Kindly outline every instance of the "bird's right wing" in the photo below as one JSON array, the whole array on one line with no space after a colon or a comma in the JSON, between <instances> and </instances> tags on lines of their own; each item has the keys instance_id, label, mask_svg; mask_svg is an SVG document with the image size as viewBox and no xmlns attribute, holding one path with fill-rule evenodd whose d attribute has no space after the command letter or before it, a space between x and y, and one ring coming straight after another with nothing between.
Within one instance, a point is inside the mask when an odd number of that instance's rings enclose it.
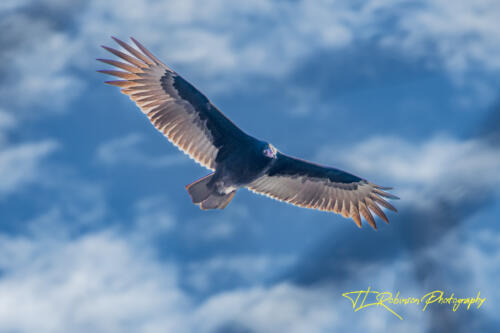
<instances>
[{"instance_id":1,"label":"bird's right wing","mask_svg":"<svg viewBox=\"0 0 500 333\"><path fill-rule=\"evenodd\" d=\"M122 92L130 97L148 117L152 124L161 132L175 145L200 164L212 170L216 169L216 158L219 150L249 138L246 134L235 125L221 112L197 89L175 72L160 61L154 55L138 42L132 38L138 49L132 47L118 39L112 38L128 52L129 54L104 46L105 49L124 60L125 62L106 59L97 59L100 61L123 70L104 70L98 71L124 80L108 81L106 83L120 87Z\"/></svg>"},{"instance_id":2,"label":"bird's right wing","mask_svg":"<svg viewBox=\"0 0 500 333\"><path fill-rule=\"evenodd\" d=\"M361 226L360 213L372 227L376 229L376 224L370 210L386 221L389 221L379 205L394 211L397 210L383 198L399 199L395 196L383 190L389 189L374 184L351 174L338 169L323 166L279 153L278 152L276 161L266 173L248 186L249 189L260 194L301 207L334 212L347 218L351 217L360 228Z\"/></svg>"}]
</instances>

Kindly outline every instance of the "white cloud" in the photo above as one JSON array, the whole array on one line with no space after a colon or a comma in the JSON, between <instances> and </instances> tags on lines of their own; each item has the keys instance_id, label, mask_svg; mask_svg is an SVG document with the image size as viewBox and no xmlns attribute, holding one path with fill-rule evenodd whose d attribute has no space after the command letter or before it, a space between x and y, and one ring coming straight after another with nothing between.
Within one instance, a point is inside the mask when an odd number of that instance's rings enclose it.
<instances>
[{"instance_id":1,"label":"white cloud","mask_svg":"<svg viewBox=\"0 0 500 333\"><path fill-rule=\"evenodd\" d=\"M500 290L498 289L496 277L500 275L500 234L491 230L481 230L468 241L459 243L463 248L463 257L459 258L455 258L451 260L451 264L457 269L464 269L472 274L471 281L467 286L471 293L479 290L490 304L484 308L494 319L496 315L496 309L500 304Z\"/></svg>"},{"instance_id":2,"label":"white cloud","mask_svg":"<svg viewBox=\"0 0 500 333\"><path fill-rule=\"evenodd\" d=\"M7 132L17 126L17 121L11 113L7 112L0 108L0 147L5 145L8 144L7 136Z\"/></svg>"},{"instance_id":3,"label":"white cloud","mask_svg":"<svg viewBox=\"0 0 500 333\"><path fill-rule=\"evenodd\" d=\"M418 306L396 307L404 318L402 322L385 309L372 307L354 313L351 303L340 295L344 292L358 290L370 286L374 289L418 297L430 290L420 290L416 282L411 258L402 257L390 262L355 267L356 274L339 286L300 287L286 282L281 282L265 286L258 282L249 287L216 293L201 301L195 299L179 286L201 275L216 272L227 274L234 272L245 276L250 280L259 280L273 265L287 264L290 257L242 256L216 257L205 262L194 263L180 276L178 263L158 259L147 242L137 242L134 233L142 233L143 229L134 229L129 232L107 229L79 235L76 239L64 233L55 237L36 232L29 236L0 235L0 331L33 332L153 332L164 331L195 332L213 332L224 327L238 327L260 332L324 332L354 330L391 330L419 332L428 326L429 312L423 313ZM498 242L498 235L482 232L468 242L460 242L464 255L453 259L447 255L447 264L473 272L473 278L466 283L479 287L489 302L495 302L499 295L492 289L499 255L495 246ZM444 254L458 244L454 239L452 247L446 239L427 250L430 255ZM478 310L494 319L495 311L485 308ZM67 228L71 221L59 220L60 228ZM459 284L454 284L455 291L468 290ZM147 208L152 199L137 206Z\"/></svg>"},{"instance_id":4,"label":"white cloud","mask_svg":"<svg viewBox=\"0 0 500 333\"><path fill-rule=\"evenodd\" d=\"M254 285L262 283L267 279L271 278L276 272L283 271L286 267L290 267L296 260L290 255L279 255L275 256L267 255L240 254L238 255L221 255L210 258L206 260L193 262L187 266L188 278L188 283L199 291L207 291L223 277L228 279L228 277L237 279L239 283L249 284Z\"/></svg>"},{"instance_id":5,"label":"white cloud","mask_svg":"<svg viewBox=\"0 0 500 333\"><path fill-rule=\"evenodd\" d=\"M395 329L418 333L428 325L429 312L423 313L418 306L395 307L405 320L401 321L384 309L372 307L354 313L351 303L340 295L344 292L358 290L371 286L373 290L400 291L402 296L421 296L422 292L430 292L416 288L410 258L401 258L391 263L359 267L353 280L343 285L342 290L336 287L302 287L283 282L267 286L256 286L217 293L200 303L193 300L191 296L180 288L180 277L175 264L157 260L143 243L139 246L126 235L109 230L89 234L72 239L0 236L0 267L3 273L0 279L0 331L37 332L154 332L162 331L210 332L223 327L237 326L260 332L323 332L372 329L381 330ZM495 246L499 236L481 232L469 242L460 242L464 256L448 259L447 265L455 265L461 270L466 265L467 271L473 273L473 278L467 281L469 288L457 283L451 286L459 296L469 297L463 291L478 288L492 305L499 298L491 282L498 273L499 254ZM427 251L435 254L446 253L450 248L446 239ZM494 306L476 310L495 318ZM254 260L243 261L236 265L248 264L251 271ZM195 275L197 271L186 274L183 278Z\"/></svg>"},{"instance_id":6,"label":"white cloud","mask_svg":"<svg viewBox=\"0 0 500 333\"><path fill-rule=\"evenodd\" d=\"M6 11L23 8L35 2L32 0L4 0L0 5L0 10ZM62 10L67 9L71 9L74 5L74 3L70 3L64 0L37 0L36 3L37 4L50 7L56 9Z\"/></svg>"},{"instance_id":7,"label":"white cloud","mask_svg":"<svg viewBox=\"0 0 500 333\"><path fill-rule=\"evenodd\" d=\"M139 200L135 205L134 234L147 240L156 237L163 237L175 227L176 222L171 212L168 208L169 202L168 198L161 196L149 197Z\"/></svg>"},{"instance_id":8,"label":"white cloud","mask_svg":"<svg viewBox=\"0 0 500 333\"><path fill-rule=\"evenodd\" d=\"M45 0L42 5L59 13L68 10L77 18L78 25L70 31L55 28L47 18L29 16L19 9L30 3L14 6L11 1L4 5L12 13L4 18L4 24L9 25L16 42L11 42L15 47L4 50L9 69L11 84L0 86L0 97L20 96L9 101L25 106L46 105L62 107L83 90L81 75L70 71L75 68L88 72L98 66L94 59L106 53L97 47L101 44L109 44L108 36L113 35L124 38L135 36L167 63L175 67L182 67L196 74L196 80L207 93L222 92L236 85L246 85L252 76L282 77L292 72L301 61L320 50L337 50L350 47L356 42L380 42L380 46L403 51L408 56L429 59L431 64L443 65L455 78L471 69L500 70L500 34L497 23L500 7L496 0L466 1L425 1L418 4L400 0L355 2L343 1L282 1L260 0L244 4L227 0L207 1L191 0L160 2L151 0L138 2L133 0L91 1L84 5L77 4L78 11L73 10L66 2Z\"/></svg>"},{"instance_id":9,"label":"white cloud","mask_svg":"<svg viewBox=\"0 0 500 333\"><path fill-rule=\"evenodd\" d=\"M419 143L413 143L398 137L375 137L343 150L340 154L335 148L323 147L319 153L319 159L329 163L334 163L333 156L341 156L343 163L355 173L374 182L395 187L395 192L403 199L402 204L406 203L427 205L432 203L437 197L446 198L454 202L459 202L472 193L480 194L495 190L500 182L500 151L484 142L476 139L460 140L455 138L443 136L438 136Z\"/></svg>"},{"instance_id":10,"label":"white cloud","mask_svg":"<svg viewBox=\"0 0 500 333\"><path fill-rule=\"evenodd\" d=\"M143 137L138 134L133 133L125 136L116 138L102 144L97 149L97 160L107 165L119 165L123 164L142 165L152 167L165 167L177 165L184 163L187 161L186 157L180 153L173 155L160 155L158 156L145 154L145 148L146 144Z\"/></svg>"},{"instance_id":11,"label":"white cloud","mask_svg":"<svg viewBox=\"0 0 500 333\"><path fill-rule=\"evenodd\" d=\"M496 318L496 309L500 304L500 292L497 287L496 278L500 272L500 232L487 227L477 226L472 229L466 229L450 232L437 243L425 249L420 255L440 266L440 271L448 273L439 276L444 284L449 285L458 297L475 297L479 291L482 297L486 298L484 305L478 310L491 318Z\"/></svg>"},{"instance_id":12,"label":"white cloud","mask_svg":"<svg viewBox=\"0 0 500 333\"><path fill-rule=\"evenodd\" d=\"M231 238L240 233L251 233L255 234L257 226L252 220L251 215L247 206L235 202L231 202L231 210L225 210L216 215L212 215L204 217L205 221L201 226L198 218L186 221L183 224L187 241L196 244L202 241L208 243L217 242Z\"/></svg>"},{"instance_id":13,"label":"white cloud","mask_svg":"<svg viewBox=\"0 0 500 333\"><path fill-rule=\"evenodd\" d=\"M341 290L329 287L316 287L302 288L285 282L268 287L257 287L223 293L213 296L198 309L195 317L199 322L199 327L203 327L208 332L236 322L251 331L264 332L292 332L296 333L309 332L383 331L390 330L413 332L421 332L427 324L418 308L402 309L405 320L401 321L388 311L375 307L356 312L352 309L352 305L349 300L340 295L344 292L367 288L367 286L352 285L352 289ZM407 288L408 295L418 295ZM372 281L378 280L379 276L374 276Z\"/></svg>"},{"instance_id":14,"label":"white cloud","mask_svg":"<svg viewBox=\"0 0 500 333\"><path fill-rule=\"evenodd\" d=\"M45 158L56 150L57 146L56 142L49 140L35 143L25 143L14 145L6 145L0 148L0 197L11 193L20 189L25 185L35 182L40 179L41 174L39 169L40 165Z\"/></svg>"},{"instance_id":15,"label":"white cloud","mask_svg":"<svg viewBox=\"0 0 500 333\"><path fill-rule=\"evenodd\" d=\"M481 320L482 324L495 319L496 310L500 297L494 281L499 272L500 250L498 246L499 236L498 232L489 230L481 230L474 235L465 239L458 236L460 232L451 232L439 242L407 257L403 256L388 262L379 262L375 264L357 265L347 280L343 280L340 288L335 285L303 288L283 282L267 287L256 287L231 291L212 296L197 311L197 317L205 327L212 328L220 327L221 323L239 322L244 327L260 332L283 332L382 331L394 330L398 331L421 332L434 327L433 321L441 319L433 311L449 311L453 322L472 327ZM487 303L480 309L472 308L468 311L480 314L474 321L462 322L464 309L454 314L447 305L436 305L422 312L422 306L390 306L405 319L401 321L392 314L380 307L373 307L354 312L349 301L340 296L343 292L363 289L370 286L372 290L387 291L395 294L399 291L401 297L420 297L443 286L443 282L447 293L455 292L455 297L475 297L480 290ZM423 266L429 274L440 279L438 284L427 283L418 284L419 272L415 272L415 263L422 257L432 260L435 266Z\"/></svg>"},{"instance_id":16,"label":"white cloud","mask_svg":"<svg viewBox=\"0 0 500 333\"><path fill-rule=\"evenodd\" d=\"M72 61L77 55L78 49L69 34L54 30L49 21L42 19L35 19L26 15L15 13L3 18L2 24L9 27L9 38L16 39L4 44L4 62L8 64L8 73L5 84L0 85L0 95L3 101L9 103L11 107L45 106L50 105L52 109L60 109L74 97L78 95L83 84L79 77L69 72L72 66ZM32 38L36 35L40 38Z\"/></svg>"},{"instance_id":17,"label":"white cloud","mask_svg":"<svg viewBox=\"0 0 500 333\"><path fill-rule=\"evenodd\" d=\"M403 50L411 56L426 56L445 66L452 73L460 73L476 66L492 70L500 69L500 48L496 47L500 38L497 20L500 7L495 0L471 1L425 1L417 5L406 1L370 1L359 3L344 1L301 1L291 2L257 1L245 6L231 1L221 0L209 3L195 0L161 3L148 1L140 3L131 2L126 6L115 6L113 2L92 4L85 18L91 30L83 33L95 39L102 39L102 32L114 30L124 34L135 34L152 47L160 51L167 62L177 64L187 63L195 67L198 73L211 76L227 73L235 75L256 74L270 76L283 75L293 70L296 63L318 50L346 48L356 41L367 41L374 37L381 37L382 45ZM97 10L107 14L107 22L92 14ZM261 21L266 30L260 31L254 20ZM168 30L168 35L158 33Z\"/></svg>"},{"instance_id":18,"label":"white cloud","mask_svg":"<svg viewBox=\"0 0 500 333\"><path fill-rule=\"evenodd\" d=\"M0 5L0 10L5 11L12 10L20 7L26 4L29 0L4 0L6 1L2 1Z\"/></svg>"},{"instance_id":19,"label":"white cloud","mask_svg":"<svg viewBox=\"0 0 500 333\"><path fill-rule=\"evenodd\" d=\"M207 326L206 332L219 327L226 322L237 321L246 327L259 332L325 332L335 326L341 318L333 306L332 301L333 296L321 290L307 290L287 284L282 284L269 288L254 288L246 290L225 293L213 297L201 307L198 313L202 323Z\"/></svg>"},{"instance_id":20,"label":"white cloud","mask_svg":"<svg viewBox=\"0 0 500 333\"><path fill-rule=\"evenodd\" d=\"M109 230L89 234L72 239L0 236L0 266L2 273L0 280L0 330L23 332L148 332L166 331L171 332L211 332L228 324L236 323L260 332L328 332L336 329L377 327L386 328L399 319L379 309L370 309L363 313L354 313L348 301L341 296L342 291L330 288L304 288L284 283L263 287L259 286L220 293L212 296L202 303L195 302L179 285L179 274L174 264L156 260L147 247L139 246L124 235ZM406 321L403 325L411 328L411 322ZM401 271L396 269L391 271L394 276Z\"/></svg>"},{"instance_id":21,"label":"white cloud","mask_svg":"<svg viewBox=\"0 0 500 333\"><path fill-rule=\"evenodd\" d=\"M175 268L167 264L160 264L139 249L131 246L112 232L101 232L81 237L73 241L68 240L54 241L2 236L0 262L3 272L0 282L0 331L39 332L133 332L184 331L187 324L185 314L190 305L189 301L176 286L176 275Z\"/></svg>"},{"instance_id":22,"label":"white cloud","mask_svg":"<svg viewBox=\"0 0 500 333\"><path fill-rule=\"evenodd\" d=\"M389 330L400 324L399 330L421 331L422 317L394 325L391 315L371 308L364 314L346 311L338 290L303 288L284 283L264 287L260 286L216 294L199 306L179 287L176 265L158 261L144 244L131 235L110 231L93 233L71 239L64 233L52 239L46 236L62 228L67 214L56 207L32 222L34 237L0 236L0 331L41 332L129 332L188 331L207 332L224 324L237 321L257 331L321 332L344 331L351 328ZM98 54L96 46L105 36L117 33L135 35L166 61L199 69L202 76L223 74L243 81L246 74L280 76L292 71L296 63L318 48L343 48L358 38L374 34L375 15L387 9L387 2L372 1L355 10L338 2L285 2L255 1L243 6L229 1L203 2L144 2L92 1L82 14L82 24L73 35L54 31L43 23L32 24L24 33L33 34L38 30L49 36L24 47L12 64L20 80L0 93L23 97L22 103L66 103L81 87L80 78L66 70L73 66L86 70L94 67L93 60ZM449 197L460 197L463 188L489 188L498 185L499 152L479 141L439 137L417 145L398 138L378 138L362 143L347 155L345 162L364 176L387 178L387 185L402 186L396 190L405 199L413 196L423 200L443 193ZM411 9L398 24L409 30L423 30L386 39L390 45L409 50L418 45L419 55L437 56L450 71L464 71L473 62L485 57L497 57L496 49L485 49L484 40L479 38L478 53L470 52L472 43L464 43L464 50L449 47L435 51L425 48L426 41L459 40L460 36L477 30L475 25L457 26L456 37L437 31L435 25L421 26L412 22ZM0 193L7 194L37 180L42 160L58 147L53 141L0 147ZM260 256L214 258L191 268L191 278L215 272L234 272L249 279L263 277L268 268L287 259ZM108 142L99 149L98 159L105 164L142 163L153 166L171 165L171 160L145 154L140 147L142 137L131 135ZM135 206L135 232L151 237L154 232L168 232L177 224L169 212L161 206L162 198L147 198ZM488 254L468 243L466 263L473 262L478 286L486 286L497 274L498 253ZM369 276L371 281L384 281L388 288L397 284L398 273L409 268L399 261L383 270L367 266L358 276ZM235 230L234 221L217 221L208 226L202 236L211 241L232 236ZM102 221L106 206L94 205L87 211L75 206L72 215L82 215L83 221ZM268 30L254 33L254 17L272 23ZM483 66L497 69L496 60L485 59ZM4 129L16 126L8 116L3 118ZM441 6L436 13L445 19L448 8ZM26 20L17 16L15 26L20 29ZM95 193L90 188L83 197L93 197ZM496 33L485 29L479 29L479 34ZM442 25L459 23L445 20ZM429 19L416 17L418 23ZM241 214L249 214L244 206Z\"/></svg>"},{"instance_id":23,"label":"white cloud","mask_svg":"<svg viewBox=\"0 0 500 333\"><path fill-rule=\"evenodd\" d=\"M390 34L386 37L385 42L402 48L411 54L429 56L440 60L451 73L461 73L477 66L488 69L495 70L500 70L500 36L498 20L500 13L500 3L494 0L464 1L429 0L416 5L410 10L402 11L398 19L398 29L394 34Z\"/></svg>"},{"instance_id":24,"label":"white cloud","mask_svg":"<svg viewBox=\"0 0 500 333\"><path fill-rule=\"evenodd\" d=\"M0 110L0 131L10 129L16 126L17 125L17 121L15 119L12 115L12 114L1 109Z\"/></svg>"},{"instance_id":25,"label":"white cloud","mask_svg":"<svg viewBox=\"0 0 500 333\"><path fill-rule=\"evenodd\" d=\"M43 212L22 224L21 227L25 227L28 234L34 234L41 238L43 237L52 238L61 238L73 233L100 227L103 220L107 217L108 212L108 205L101 187L90 182L77 179L74 175L62 177L58 175L50 177L48 176L43 177L44 192L50 194L46 196L50 198L43 207ZM53 164L50 171L54 172ZM62 170L57 170L60 174Z\"/></svg>"}]
</instances>

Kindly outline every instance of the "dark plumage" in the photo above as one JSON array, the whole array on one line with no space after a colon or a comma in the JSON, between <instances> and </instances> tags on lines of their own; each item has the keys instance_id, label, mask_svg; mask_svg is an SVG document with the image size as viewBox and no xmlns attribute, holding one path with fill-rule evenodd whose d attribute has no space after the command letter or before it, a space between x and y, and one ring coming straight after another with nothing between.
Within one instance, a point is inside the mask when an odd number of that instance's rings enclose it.
<instances>
[{"instance_id":1,"label":"dark plumage","mask_svg":"<svg viewBox=\"0 0 500 333\"><path fill-rule=\"evenodd\" d=\"M114 38L129 54L107 47L102 47L127 62L103 59L97 59L123 70L100 70L123 80L105 82L120 87L122 92L128 95L148 117L153 125L160 131L175 145L199 163L214 172L187 186L187 190L195 204L199 204L202 209L224 209L230 201L238 188L245 187L255 192L302 207L334 212L353 219L360 228L362 215L374 229L376 225L371 212L376 214L385 221L389 222L379 205L394 211L394 207L383 198L398 199L393 195L384 191L391 188L385 188L341 170L312 163L283 154L275 149L271 144L257 139L245 133L234 124L211 103L202 93L154 56L143 46L133 38L136 49L119 40Z\"/></svg>"}]
</instances>

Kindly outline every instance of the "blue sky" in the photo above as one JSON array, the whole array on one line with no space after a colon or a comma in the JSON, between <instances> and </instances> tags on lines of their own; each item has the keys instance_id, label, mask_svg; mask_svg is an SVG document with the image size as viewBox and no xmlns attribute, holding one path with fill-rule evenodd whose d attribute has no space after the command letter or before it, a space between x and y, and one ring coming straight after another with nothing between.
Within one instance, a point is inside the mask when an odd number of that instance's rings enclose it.
<instances>
[{"instance_id":1,"label":"blue sky","mask_svg":"<svg viewBox=\"0 0 500 333\"><path fill-rule=\"evenodd\" d=\"M498 101L500 75L500 4L493 0L473 1L275 1L261 0L245 3L226 0L204 1L117 1L7 0L0 3L0 74L0 332L308 332L404 330L410 332L471 331L493 332L499 324L500 293L496 285L500 272L499 186L500 182L500 105ZM285 153L348 170L379 184L395 187L399 214L390 213L391 225L381 224L377 232L332 214L297 208L242 190L224 211L202 211L192 204L183 186L209 173L169 144L130 100L113 87L105 86L97 58L110 57L99 45L112 45L111 35L124 39L133 36L208 96L226 115L250 134L269 141ZM356 312L341 293L368 288L418 297L438 288L461 297L475 297L478 291L487 299L480 309L451 311L447 306L434 306L423 312L417 306L398 307L404 321L378 307Z\"/></svg>"}]
</instances>

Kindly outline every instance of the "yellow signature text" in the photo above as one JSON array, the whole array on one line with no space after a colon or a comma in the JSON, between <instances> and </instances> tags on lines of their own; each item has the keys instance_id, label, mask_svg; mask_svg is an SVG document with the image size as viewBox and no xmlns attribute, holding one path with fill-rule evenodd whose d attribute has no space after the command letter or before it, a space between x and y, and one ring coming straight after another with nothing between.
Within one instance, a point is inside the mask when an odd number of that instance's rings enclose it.
<instances>
[{"instance_id":1,"label":"yellow signature text","mask_svg":"<svg viewBox=\"0 0 500 333\"><path fill-rule=\"evenodd\" d=\"M343 293L342 296L345 297L351 301L355 312L370 307L380 307L392 313L401 320L403 320L402 316L397 313L394 309L396 305L402 305L404 306L414 304L421 306L423 311L425 311L429 305L434 303L439 304L451 305L454 312L462 305L466 306L468 311L472 305L476 304L477 310L481 307L485 300L485 298L480 298L480 291L475 298L461 298L455 297L453 292L449 297L444 297L444 292L440 290L431 291L420 298L410 297L401 297L399 291L394 295L390 292L382 292L373 290L369 287L365 290L360 290Z\"/></svg>"}]
</instances>

